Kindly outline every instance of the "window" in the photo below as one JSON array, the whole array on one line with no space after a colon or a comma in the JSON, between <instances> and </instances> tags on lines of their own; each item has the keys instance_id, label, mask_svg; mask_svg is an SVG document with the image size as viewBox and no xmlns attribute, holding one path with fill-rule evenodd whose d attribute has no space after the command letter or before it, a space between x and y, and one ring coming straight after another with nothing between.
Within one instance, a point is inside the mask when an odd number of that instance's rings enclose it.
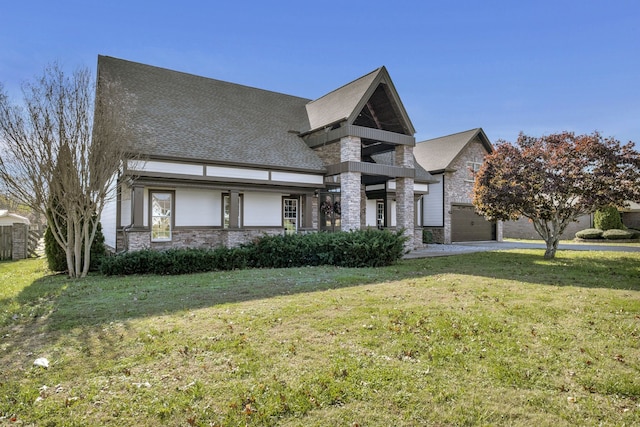
<instances>
[{"instance_id":1,"label":"window","mask_svg":"<svg viewBox=\"0 0 640 427\"><path fill-rule=\"evenodd\" d=\"M238 211L237 222L233 225L230 220L231 210L231 201L232 199L230 194L223 194L223 228L232 228L241 227L242 209L242 196L240 193L238 196L238 205L237 209Z\"/></svg>"},{"instance_id":2,"label":"window","mask_svg":"<svg viewBox=\"0 0 640 427\"><path fill-rule=\"evenodd\" d=\"M468 178L464 180L470 182L474 182L476 173L478 172L482 164L481 162L472 161L468 161L467 164Z\"/></svg>"},{"instance_id":3,"label":"window","mask_svg":"<svg viewBox=\"0 0 640 427\"><path fill-rule=\"evenodd\" d=\"M283 201L283 225L285 229L285 234L295 234L297 230L298 222L298 200L294 198L284 198Z\"/></svg>"},{"instance_id":4,"label":"window","mask_svg":"<svg viewBox=\"0 0 640 427\"><path fill-rule=\"evenodd\" d=\"M376 224L378 228L383 228L385 225L385 205L384 201L377 201L376 206Z\"/></svg>"},{"instance_id":5,"label":"window","mask_svg":"<svg viewBox=\"0 0 640 427\"><path fill-rule=\"evenodd\" d=\"M170 241L172 237L172 214L173 192L151 192L151 241Z\"/></svg>"}]
</instances>

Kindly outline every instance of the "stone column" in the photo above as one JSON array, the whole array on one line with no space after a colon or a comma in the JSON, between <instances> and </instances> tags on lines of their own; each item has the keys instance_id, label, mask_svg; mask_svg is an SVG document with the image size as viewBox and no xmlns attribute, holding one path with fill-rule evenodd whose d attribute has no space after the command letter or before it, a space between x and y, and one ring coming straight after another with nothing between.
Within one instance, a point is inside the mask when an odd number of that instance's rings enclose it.
<instances>
[{"instance_id":1,"label":"stone column","mask_svg":"<svg viewBox=\"0 0 640 427\"><path fill-rule=\"evenodd\" d=\"M396 226L398 230L404 229L404 233L408 238L405 248L411 251L414 247L414 225L415 221L414 190L414 177L398 177L396 180ZM399 145L395 149L395 165L397 166L414 169L413 146Z\"/></svg>"},{"instance_id":2,"label":"stone column","mask_svg":"<svg viewBox=\"0 0 640 427\"><path fill-rule=\"evenodd\" d=\"M12 260L17 260L24 259L28 257L28 225L23 223L14 223L12 227Z\"/></svg>"},{"instance_id":3,"label":"stone column","mask_svg":"<svg viewBox=\"0 0 640 427\"><path fill-rule=\"evenodd\" d=\"M357 172L344 172L340 174L341 194L341 231L359 230L361 222L361 173ZM361 140L357 137L347 136L340 139L340 148L341 162L354 161L361 162Z\"/></svg>"}]
</instances>

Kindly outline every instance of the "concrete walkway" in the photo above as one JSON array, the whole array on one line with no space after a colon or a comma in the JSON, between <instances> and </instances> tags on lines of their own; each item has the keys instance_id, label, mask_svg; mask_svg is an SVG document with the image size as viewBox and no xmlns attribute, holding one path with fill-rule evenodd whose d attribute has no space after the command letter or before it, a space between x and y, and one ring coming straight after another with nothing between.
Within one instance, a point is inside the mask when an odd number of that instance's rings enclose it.
<instances>
[{"instance_id":1,"label":"concrete walkway","mask_svg":"<svg viewBox=\"0 0 640 427\"><path fill-rule=\"evenodd\" d=\"M405 259L418 258L453 255L476 252L505 250L512 249L539 249L544 251L546 247L545 243L541 241L521 242L517 242L507 241L503 242L489 241L481 242L457 242L451 245L437 244L429 244L424 248L415 250L410 252L404 256ZM559 251L566 250L603 251L640 252L640 243L636 246L619 246L611 244L585 243L561 243L558 248Z\"/></svg>"}]
</instances>

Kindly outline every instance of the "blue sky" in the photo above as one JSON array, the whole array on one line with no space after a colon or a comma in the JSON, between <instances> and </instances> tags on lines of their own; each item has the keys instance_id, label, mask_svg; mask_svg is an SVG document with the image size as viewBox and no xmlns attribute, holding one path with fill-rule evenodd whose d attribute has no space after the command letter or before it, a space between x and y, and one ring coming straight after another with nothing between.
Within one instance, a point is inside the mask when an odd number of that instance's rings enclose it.
<instances>
[{"instance_id":1,"label":"blue sky","mask_svg":"<svg viewBox=\"0 0 640 427\"><path fill-rule=\"evenodd\" d=\"M640 147L640 2L619 0L421 1L272 1L119 1L34 1L4 1L0 29L0 80L12 98L20 95L20 83L40 74L46 65L56 61L69 71L84 65L95 71L98 53L269 90L314 99L385 64L417 131L417 141L482 127L494 143L499 139L514 141L520 131L536 136L564 130L587 134L596 130L625 142L632 140Z\"/></svg>"}]
</instances>

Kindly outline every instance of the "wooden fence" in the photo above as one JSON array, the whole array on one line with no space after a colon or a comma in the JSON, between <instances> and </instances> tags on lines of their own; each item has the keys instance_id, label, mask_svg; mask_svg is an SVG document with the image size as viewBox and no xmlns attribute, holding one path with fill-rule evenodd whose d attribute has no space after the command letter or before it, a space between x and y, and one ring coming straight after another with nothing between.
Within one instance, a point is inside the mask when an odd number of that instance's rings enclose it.
<instances>
[{"instance_id":1,"label":"wooden fence","mask_svg":"<svg viewBox=\"0 0 640 427\"><path fill-rule=\"evenodd\" d=\"M36 226L29 226L21 224L17 224L13 226L0 226L0 260L15 260L39 256L43 254L42 242L43 228Z\"/></svg>"},{"instance_id":2,"label":"wooden fence","mask_svg":"<svg viewBox=\"0 0 640 427\"><path fill-rule=\"evenodd\" d=\"M0 260L12 260L12 234L13 226L0 226Z\"/></svg>"}]
</instances>

